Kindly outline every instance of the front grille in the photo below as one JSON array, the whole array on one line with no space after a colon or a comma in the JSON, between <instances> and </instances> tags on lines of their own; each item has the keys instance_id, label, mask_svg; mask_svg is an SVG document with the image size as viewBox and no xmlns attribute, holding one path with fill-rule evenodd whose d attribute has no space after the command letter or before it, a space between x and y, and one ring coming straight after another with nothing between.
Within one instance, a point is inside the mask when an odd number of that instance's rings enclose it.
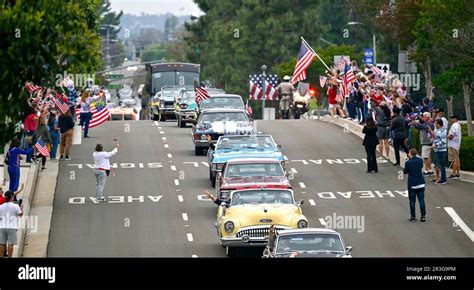
<instances>
[{"instance_id":1,"label":"front grille","mask_svg":"<svg viewBox=\"0 0 474 290\"><path fill-rule=\"evenodd\" d=\"M174 106L174 101L165 101L165 107L168 108L173 108Z\"/></svg>"},{"instance_id":2,"label":"front grille","mask_svg":"<svg viewBox=\"0 0 474 290\"><path fill-rule=\"evenodd\" d=\"M263 238L268 237L269 233L269 227L264 227L266 228L260 228L244 229L239 231L236 235L236 237L240 238L244 236L245 235L249 236L251 238ZM283 230L283 228L276 228L276 232L280 231L278 230Z\"/></svg>"}]
</instances>

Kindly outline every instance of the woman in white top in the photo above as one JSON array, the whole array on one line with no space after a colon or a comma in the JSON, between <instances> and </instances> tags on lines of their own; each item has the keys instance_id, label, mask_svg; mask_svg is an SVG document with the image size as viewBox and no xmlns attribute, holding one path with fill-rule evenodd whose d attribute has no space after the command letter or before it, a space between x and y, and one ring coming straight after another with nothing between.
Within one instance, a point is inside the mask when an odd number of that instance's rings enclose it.
<instances>
[{"instance_id":1,"label":"woman in white top","mask_svg":"<svg viewBox=\"0 0 474 290\"><path fill-rule=\"evenodd\" d=\"M118 152L119 144L115 141L115 148L111 152L107 152L103 151L103 144L97 144L95 150L93 154L94 162L94 172L96 179L96 197L97 201L105 201L105 196L104 198L103 192L105 185L106 179L110 172L110 163L109 158L113 156Z\"/></svg>"}]
</instances>

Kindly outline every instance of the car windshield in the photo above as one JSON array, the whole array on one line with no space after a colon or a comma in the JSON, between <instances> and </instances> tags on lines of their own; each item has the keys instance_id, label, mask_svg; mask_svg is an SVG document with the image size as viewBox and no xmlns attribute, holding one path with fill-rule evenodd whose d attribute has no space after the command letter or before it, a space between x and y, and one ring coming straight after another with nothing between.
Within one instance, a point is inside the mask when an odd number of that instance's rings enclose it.
<instances>
[{"instance_id":1,"label":"car windshield","mask_svg":"<svg viewBox=\"0 0 474 290\"><path fill-rule=\"evenodd\" d=\"M208 108L244 108L244 105L242 99L237 97L211 97L211 98L203 100L200 105L201 109Z\"/></svg>"},{"instance_id":2,"label":"car windshield","mask_svg":"<svg viewBox=\"0 0 474 290\"><path fill-rule=\"evenodd\" d=\"M338 235L332 234L295 234L289 235L279 236L277 241L276 252L278 254L292 252L296 251L313 252L342 252L344 251L342 243Z\"/></svg>"},{"instance_id":3,"label":"car windshield","mask_svg":"<svg viewBox=\"0 0 474 290\"><path fill-rule=\"evenodd\" d=\"M248 118L244 112L207 112L203 114L202 115L202 119L201 117L200 123L206 123L206 122L210 123L220 121L234 121L236 122L249 121Z\"/></svg>"},{"instance_id":4,"label":"car windshield","mask_svg":"<svg viewBox=\"0 0 474 290\"><path fill-rule=\"evenodd\" d=\"M276 149L276 145L270 136L255 136L243 135L245 136L231 137L233 138L223 137L219 138L218 142L216 146L216 150L224 150L228 149L237 150L244 148L263 149Z\"/></svg>"},{"instance_id":5,"label":"car windshield","mask_svg":"<svg viewBox=\"0 0 474 290\"><path fill-rule=\"evenodd\" d=\"M248 190L246 191L240 191L234 192L231 198L231 206L246 205L271 204L294 204L293 197L291 191L287 190Z\"/></svg>"},{"instance_id":6,"label":"car windshield","mask_svg":"<svg viewBox=\"0 0 474 290\"><path fill-rule=\"evenodd\" d=\"M279 162L267 163L261 163L255 162L257 163L252 163L230 164L228 165L224 175L228 178L245 177L280 177L284 175L284 173L281 165Z\"/></svg>"}]
</instances>

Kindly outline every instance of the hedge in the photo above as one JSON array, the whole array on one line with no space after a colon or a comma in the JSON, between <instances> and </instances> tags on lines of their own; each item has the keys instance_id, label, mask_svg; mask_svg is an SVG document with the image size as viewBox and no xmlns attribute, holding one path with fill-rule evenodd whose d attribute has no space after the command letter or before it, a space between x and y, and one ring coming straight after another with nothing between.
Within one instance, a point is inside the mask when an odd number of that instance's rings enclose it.
<instances>
[{"instance_id":1,"label":"hedge","mask_svg":"<svg viewBox=\"0 0 474 290\"><path fill-rule=\"evenodd\" d=\"M463 133L461 144L460 153L461 169L468 171L474 171L474 136L467 136L467 129L465 129L466 125L462 125L462 135ZM421 146L419 136L419 132L416 128L412 128L412 148L416 148L418 152L421 152Z\"/></svg>"}]
</instances>

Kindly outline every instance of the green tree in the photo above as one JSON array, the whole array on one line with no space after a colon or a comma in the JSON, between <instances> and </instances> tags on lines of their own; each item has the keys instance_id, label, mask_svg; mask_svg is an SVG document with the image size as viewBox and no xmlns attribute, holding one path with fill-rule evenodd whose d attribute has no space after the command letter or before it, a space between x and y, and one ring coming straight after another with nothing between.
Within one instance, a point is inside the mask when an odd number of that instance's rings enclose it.
<instances>
[{"instance_id":1,"label":"green tree","mask_svg":"<svg viewBox=\"0 0 474 290\"><path fill-rule=\"evenodd\" d=\"M107 52L110 56L110 63L111 67L116 67L122 64L125 56L124 51L124 47L122 43L118 40L118 34L120 31L120 20L123 14L123 11L118 12L118 13L111 10L111 5L110 0L100 0L100 4L97 8L98 15L100 15L99 26L100 35L103 40L103 47L102 49L104 53L103 59L105 64L108 64Z\"/></svg>"},{"instance_id":2,"label":"green tree","mask_svg":"<svg viewBox=\"0 0 474 290\"><path fill-rule=\"evenodd\" d=\"M15 123L22 119L26 106L27 94L23 89L26 81L31 80L37 85L53 87L56 80L55 76L64 72L81 74L93 72L100 67L100 39L94 25L93 18L98 19L93 1L83 1L79 3L75 1L47 0L27 1L17 0L19 1L1 1L0 9L0 55L0 149L12 138Z\"/></svg>"},{"instance_id":3,"label":"green tree","mask_svg":"<svg viewBox=\"0 0 474 290\"><path fill-rule=\"evenodd\" d=\"M141 54L141 60L142 62L153 61L158 61L163 59L165 55L165 50L161 44L150 44L152 45L145 46L145 47Z\"/></svg>"}]
</instances>

